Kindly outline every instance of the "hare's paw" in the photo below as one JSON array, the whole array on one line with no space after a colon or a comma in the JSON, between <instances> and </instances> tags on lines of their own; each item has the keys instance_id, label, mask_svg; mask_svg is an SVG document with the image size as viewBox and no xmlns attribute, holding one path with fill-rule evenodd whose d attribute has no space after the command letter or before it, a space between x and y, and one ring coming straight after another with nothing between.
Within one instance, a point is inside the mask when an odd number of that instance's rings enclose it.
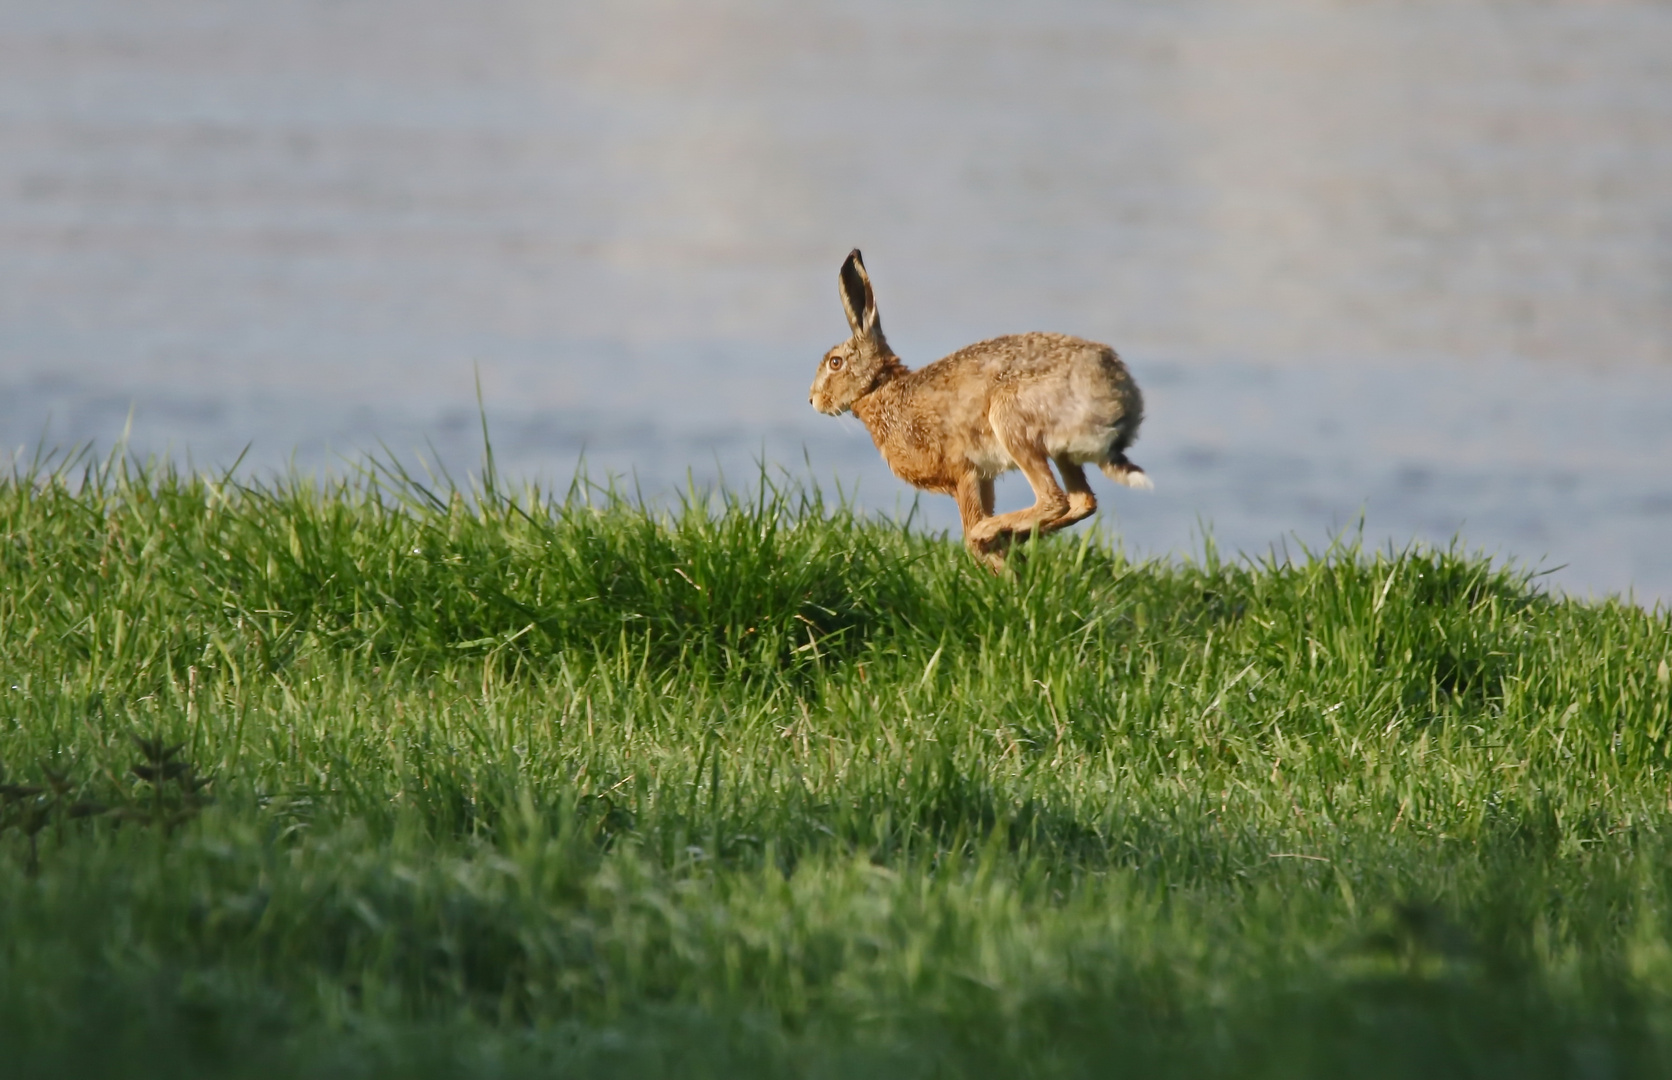
<instances>
[{"instance_id":1,"label":"hare's paw","mask_svg":"<svg viewBox=\"0 0 1672 1080\"><path fill-rule=\"evenodd\" d=\"M1005 573L1007 559L1016 538L1015 534L1005 529L981 529L978 525L966 535L966 546L975 560L995 574ZM980 524L987 525L991 518ZM978 530L987 536L978 535Z\"/></svg>"},{"instance_id":2,"label":"hare's paw","mask_svg":"<svg viewBox=\"0 0 1672 1080\"><path fill-rule=\"evenodd\" d=\"M967 533L968 539L972 546L987 548L1000 541L1001 536L1007 541L1011 532L1004 527L998 517L988 517L971 526Z\"/></svg>"},{"instance_id":3,"label":"hare's paw","mask_svg":"<svg viewBox=\"0 0 1672 1080\"><path fill-rule=\"evenodd\" d=\"M983 544L973 544L968 545L971 554L977 563L997 575L1005 572L1008 557L1011 553L1011 538L1007 533Z\"/></svg>"}]
</instances>

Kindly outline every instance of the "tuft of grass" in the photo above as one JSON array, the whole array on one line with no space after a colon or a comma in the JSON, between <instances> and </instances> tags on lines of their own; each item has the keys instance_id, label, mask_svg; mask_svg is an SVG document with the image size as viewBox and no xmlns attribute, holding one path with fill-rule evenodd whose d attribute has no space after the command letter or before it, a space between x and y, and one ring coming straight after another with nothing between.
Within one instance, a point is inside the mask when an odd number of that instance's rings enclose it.
<instances>
[{"instance_id":1,"label":"tuft of grass","mask_svg":"<svg viewBox=\"0 0 1672 1080\"><path fill-rule=\"evenodd\" d=\"M347 479L254 483L77 454L40 460L0 484L0 1057L3 1075L1158 1076L1662 1075L1672 1063L1671 619L1666 611L1549 597L1527 573L1449 549L1367 550L1351 537L1293 560L1134 562L1092 534L1038 543L1011 578L991 579L955 543L866 518L799 485L695 494L665 514L580 482L563 494L427 484L386 462Z\"/></svg>"}]
</instances>

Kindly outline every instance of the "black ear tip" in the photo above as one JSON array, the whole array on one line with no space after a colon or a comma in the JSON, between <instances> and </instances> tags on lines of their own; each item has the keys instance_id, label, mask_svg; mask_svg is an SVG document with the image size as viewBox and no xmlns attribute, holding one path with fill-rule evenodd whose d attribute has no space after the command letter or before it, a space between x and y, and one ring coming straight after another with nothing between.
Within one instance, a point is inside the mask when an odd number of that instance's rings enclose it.
<instances>
[{"instance_id":1,"label":"black ear tip","mask_svg":"<svg viewBox=\"0 0 1672 1080\"><path fill-rule=\"evenodd\" d=\"M855 265L864 266L860 249L854 247L850 252L845 261L845 265Z\"/></svg>"}]
</instances>

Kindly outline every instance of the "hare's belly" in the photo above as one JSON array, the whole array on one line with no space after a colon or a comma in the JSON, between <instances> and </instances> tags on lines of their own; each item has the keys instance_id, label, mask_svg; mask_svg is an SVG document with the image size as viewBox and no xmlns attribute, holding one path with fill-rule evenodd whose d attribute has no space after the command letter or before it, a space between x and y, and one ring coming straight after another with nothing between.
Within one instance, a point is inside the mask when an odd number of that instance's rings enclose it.
<instances>
[{"instance_id":1,"label":"hare's belly","mask_svg":"<svg viewBox=\"0 0 1672 1080\"><path fill-rule=\"evenodd\" d=\"M1013 458L999 443L996 437L989 435L968 448L965 456L983 478L990 479L1017 467Z\"/></svg>"},{"instance_id":2,"label":"hare's belly","mask_svg":"<svg viewBox=\"0 0 1672 1080\"><path fill-rule=\"evenodd\" d=\"M1111 447L1120 434L1121 429L1118 425L1113 427L1081 428L1049 433L1045 439L1047 453L1054 458L1065 458L1078 464L1099 463L1109 459Z\"/></svg>"},{"instance_id":3,"label":"hare's belly","mask_svg":"<svg viewBox=\"0 0 1672 1080\"><path fill-rule=\"evenodd\" d=\"M1079 464L1100 463L1109 459L1112 446L1121 431L1118 426L1113 428L1048 433L1044 439L1046 453L1054 459L1064 458ZM966 457L982 477L991 478L1018 467L1013 458L999 443L996 438L988 438L978 443L967 451Z\"/></svg>"}]
</instances>

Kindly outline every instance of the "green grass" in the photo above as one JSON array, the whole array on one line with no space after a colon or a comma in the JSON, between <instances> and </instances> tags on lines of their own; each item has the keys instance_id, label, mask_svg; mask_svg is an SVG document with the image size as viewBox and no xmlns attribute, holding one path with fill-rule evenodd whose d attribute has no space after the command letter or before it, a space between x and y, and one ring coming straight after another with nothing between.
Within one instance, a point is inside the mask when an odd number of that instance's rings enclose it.
<instances>
[{"instance_id":1,"label":"green grass","mask_svg":"<svg viewBox=\"0 0 1672 1080\"><path fill-rule=\"evenodd\" d=\"M1550 597L1525 573L1452 550L1367 551L1347 542L1291 562L1133 562L1088 533L1038 543L1012 578L990 578L952 541L862 517L803 488L761 486L662 515L600 492L434 492L391 467L342 482L245 484L84 457L0 479L0 1076L984 1076L1664 1076L1672 1066L1672 625L1666 612Z\"/></svg>"}]
</instances>

